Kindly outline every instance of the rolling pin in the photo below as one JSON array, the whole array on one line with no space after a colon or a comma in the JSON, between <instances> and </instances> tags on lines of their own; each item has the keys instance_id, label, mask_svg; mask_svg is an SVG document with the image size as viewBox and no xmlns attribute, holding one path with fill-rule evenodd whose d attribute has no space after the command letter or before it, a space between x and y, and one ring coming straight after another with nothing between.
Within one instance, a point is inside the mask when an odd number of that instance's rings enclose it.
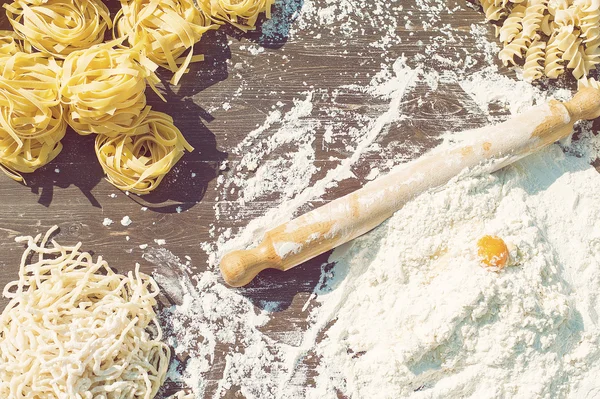
<instances>
[{"instance_id":1,"label":"rolling pin","mask_svg":"<svg viewBox=\"0 0 600 399\"><path fill-rule=\"evenodd\" d=\"M539 105L500 124L467 131L458 134L458 143L446 147L440 146L421 157L398 167L388 174L369 183L362 188L268 231L258 246L252 249L235 251L225 255L220 262L220 268L225 282L231 286L238 287L246 285L261 271L270 268L285 271L355 238L371 230L390 217L406 203L425 191L445 184L466 169L473 168L476 174L491 173L571 134L575 122L582 119L589 120L600 117L600 89L584 88L575 95L572 100L564 103L555 100Z\"/></svg>"}]
</instances>

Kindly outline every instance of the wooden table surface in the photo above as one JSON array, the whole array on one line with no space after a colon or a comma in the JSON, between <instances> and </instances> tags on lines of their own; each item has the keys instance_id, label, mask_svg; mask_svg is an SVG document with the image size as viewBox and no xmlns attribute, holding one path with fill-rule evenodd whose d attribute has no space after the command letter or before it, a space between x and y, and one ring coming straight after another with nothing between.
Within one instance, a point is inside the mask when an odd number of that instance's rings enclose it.
<instances>
[{"instance_id":1,"label":"wooden table surface","mask_svg":"<svg viewBox=\"0 0 600 399\"><path fill-rule=\"evenodd\" d=\"M244 34L228 29L210 32L198 46L207 58L206 62L195 64L177 89L168 89L167 103L163 103L150 93L149 100L155 109L169 113L196 151L187 155L155 193L142 198L122 193L104 180L93 150L93 137L80 137L70 130L64 142L64 150L52 164L27 177L27 187L0 175L0 287L16 278L23 247L14 242L14 236L37 234L56 224L60 227L60 240L65 243L84 242L84 248L103 255L119 271L129 270L139 261L146 272L154 271L156 266L144 261L140 244L157 247L153 239L166 238L165 248L180 257L189 256L198 272L207 269L207 255L198 243L214 240L208 233L212 225L219 231L229 227L235 230L280 202L264 200L247 203L244 212L240 213L236 202L227 203L217 199L216 178L221 174L228 175L241 158L230 151L255 127L264 123L267 112L280 101L287 111L309 86L315 89L313 117L324 122L330 117L318 108L331 106L320 93L330 93L349 83L368 84L372 76L381 70L381 49L368 45L382 35L367 31L340 46L328 27L298 33L292 39L282 35L269 42L260 41L260 32ZM396 124L378 141L386 151L361 158L354 170L356 178L345 180L309 206L314 206L361 187L371 167L389 159L397 163L404 159L417 156L437 143L439 134L449 130L460 130L485 124L488 120L458 85L449 85L443 90L432 91L424 84L414 90L406 100L404 111L410 118ZM264 301L276 301L283 304L273 315L266 332L274 337L293 328L302 330L307 314L301 308L320 278L320 266L328 259L326 254L287 273L265 272L249 287L237 291L259 306ZM436 51L441 57L458 60L457 54L470 54L475 60L482 57L469 30L470 25L483 23L483 14L460 0L456 11L437 22L440 27L447 24L457 31L465 32L463 42L441 47ZM419 44L431 42L440 34L412 25L410 37L401 22L397 33L403 37L402 43L392 43L387 55L390 60L404 54L409 58L421 51ZM352 152L340 145L323 147L324 129L318 129L315 144L320 177L337 164L337 160L350 156ZM343 91L336 98L336 107L365 114L377 112L377 105L370 96L353 91ZM408 0L392 2L400 4L418 20L427 20L426 12ZM264 52L253 56L244 48L250 44L265 47ZM283 0L289 9L303 7L303 0ZM432 60L424 62L432 69L449 69ZM134 223L125 228L119 222L127 214ZM243 79L245 83L241 95L232 97ZM105 217L116 222L110 227L102 226ZM228 211L245 217L228 220ZM219 167L225 159L229 167L221 171ZM220 371L217 367L211 374L218 380ZM223 212L218 219L215 215L215 206ZM226 101L232 105L227 111L221 106ZM3 14L0 20L3 27L8 27ZM251 66L235 70L238 63ZM114 9L119 6L115 1L107 3ZM0 298L0 309L7 302ZM513 72L501 69L506 74L514 76ZM494 40L489 26L489 40ZM348 129L356 122L348 121Z\"/></svg>"}]
</instances>

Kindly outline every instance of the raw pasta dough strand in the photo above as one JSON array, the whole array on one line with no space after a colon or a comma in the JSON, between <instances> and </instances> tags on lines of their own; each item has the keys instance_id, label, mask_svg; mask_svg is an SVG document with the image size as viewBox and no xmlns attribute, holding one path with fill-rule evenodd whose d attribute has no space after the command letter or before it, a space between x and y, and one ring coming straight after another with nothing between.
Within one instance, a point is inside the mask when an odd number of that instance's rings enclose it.
<instances>
[{"instance_id":1,"label":"raw pasta dough strand","mask_svg":"<svg viewBox=\"0 0 600 399\"><path fill-rule=\"evenodd\" d=\"M61 100L67 107L66 119L71 127L81 135L96 133L113 137L128 133L143 121L147 114L145 90L147 81L152 84L159 80L153 72L157 66L146 59L138 46L134 48L115 48L122 42L118 40L94 46L92 48L71 53L64 61L61 82Z\"/></svg>"},{"instance_id":2,"label":"raw pasta dough strand","mask_svg":"<svg viewBox=\"0 0 600 399\"><path fill-rule=\"evenodd\" d=\"M159 185L165 176L183 155L186 150L191 152L193 149L174 125L171 117L163 113L150 111L145 119L135 130L132 134L112 138L100 134L96 139L95 150L101 165L107 176L108 181L120 189L141 195L149 193Z\"/></svg>"},{"instance_id":3,"label":"raw pasta dough strand","mask_svg":"<svg viewBox=\"0 0 600 399\"><path fill-rule=\"evenodd\" d=\"M90 47L103 41L106 29L113 27L109 11L105 4L100 0L88 0L84 1L72 0L49 0L45 1L17 0L12 3L3 5L7 11L7 15L15 31L20 37L28 42L37 50L48 53L58 58L64 58L72 52Z\"/></svg>"},{"instance_id":4,"label":"raw pasta dough strand","mask_svg":"<svg viewBox=\"0 0 600 399\"><path fill-rule=\"evenodd\" d=\"M121 0L121 9L115 18L116 37L126 37L130 45L144 44L148 56L152 61L174 73L171 83L177 84L188 68L189 64L194 61L201 61L204 57L200 55L194 56L193 47L209 29L215 29L219 26L214 24L201 11L197 10L191 0ZM187 56L181 57L184 52L189 49Z\"/></svg>"},{"instance_id":5,"label":"raw pasta dough strand","mask_svg":"<svg viewBox=\"0 0 600 399\"><path fill-rule=\"evenodd\" d=\"M30 54L18 52L12 56L4 58L0 64L0 163L4 172L15 180L22 181L22 176L17 172L30 173L52 161L62 150L61 141L66 132L67 125L63 117L63 107L58 98L60 68L53 57L40 53Z\"/></svg>"},{"instance_id":6,"label":"raw pasta dough strand","mask_svg":"<svg viewBox=\"0 0 600 399\"><path fill-rule=\"evenodd\" d=\"M126 275L116 274L100 256L95 262L89 253L80 251L81 243L74 246L62 246L50 238L56 230L56 225L44 235L17 238L17 242L26 243L27 248L22 257L18 280L6 285L3 295L11 300L0 316L0 397L29 399L48 398L61 398L150 399L154 397L165 379L170 357L170 348L161 342L162 334L154 309L159 288L152 278L139 271L139 265Z\"/></svg>"},{"instance_id":7,"label":"raw pasta dough strand","mask_svg":"<svg viewBox=\"0 0 600 399\"><path fill-rule=\"evenodd\" d=\"M196 0L196 2L203 12L210 17L217 23L222 24L226 22L231 24L241 30L245 31L253 30L257 27L255 25L260 13L265 12L267 18L271 18L271 9L276 0Z\"/></svg>"}]
</instances>

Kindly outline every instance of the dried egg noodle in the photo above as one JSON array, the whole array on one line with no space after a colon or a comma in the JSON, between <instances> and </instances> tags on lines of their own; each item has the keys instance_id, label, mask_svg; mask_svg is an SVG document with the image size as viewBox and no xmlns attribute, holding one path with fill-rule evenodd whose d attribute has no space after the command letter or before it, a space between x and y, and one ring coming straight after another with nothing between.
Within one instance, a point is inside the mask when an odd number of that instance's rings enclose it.
<instances>
[{"instance_id":1,"label":"dried egg noodle","mask_svg":"<svg viewBox=\"0 0 600 399\"><path fill-rule=\"evenodd\" d=\"M15 32L0 32L0 67L3 71L0 81L0 169L14 179L22 181L21 173L29 173L53 160L62 150L61 140L65 135L67 123L80 135L98 134L96 152L109 181L119 188L144 195L158 186L164 177L185 152L193 150L167 115L150 111L146 103L145 91L147 83L164 100L154 85L160 81L154 72L159 65L173 72L172 83L177 84L191 63L203 59L203 55L194 55L193 47L206 31L228 22L243 30L254 29L259 13L266 12L269 18L274 0L207 0L198 4L196 0L121 0L121 8L113 24L108 7L100 0L15 0L3 6ZM102 44L106 31L113 27L114 41Z\"/></svg>"},{"instance_id":2,"label":"dried egg noodle","mask_svg":"<svg viewBox=\"0 0 600 399\"><path fill-rule=\"evenodd\" d=\"M135 130L132 134L112 138L100 134L96 139L95 150L99 161L107 176L108 181L121 190L126 190L139 195L147 194L158 186L164 177L183 155L186 150L191 152L193 149L174 125L171 117L163 113L150 111L145 119Z\"/></svg>"},{"instance_id":3,"label":"dried egg noodle","mask_svg":"<svg viewBox=\"0 0 600 399\"><path fill-rule=\"evenodd\" d=\"M64 61L61 82L61 100L67 107L66 117L69 125L82 136L94 133L115 137L119 135L127 134L141 122L147 114L145 90L147 81L153 86L158 80L153 71L157 67L140 52L140 48L115 48L121 41L113 41L72 53Z\"/></svg>"},{"instance_id":4,"label":"dried egg noodle","mask_svg":"<svg viewBox=\"0 0 600 399\"><path fill-rule=\"evenodd\" d=\"M4 57L8 57L15 54L20 51L20 47L17 41L16 41L14 32L4 31L0 31L0 59Z\"/></svg>"},{"instance_id":5,"label":"dried egg noodle","mask_svg":"<svg viewBox=\"0 0 600 399\"><path fill-rule=\"evenodd\" d=\"M18 52L10 57L0 58L0 165L3 171L16 180L21 181L22 179L18 172L30 173L54 159L62 149L61 140L66 132L67 125L63 117L63 107L58 98L60 68L53 57L39 53L31 54Z\"/></svg>"},{"instance_id":6,"label":"dried egg noodle","mask_svg":"<svg viewBox=\"0 0 600 399\"><path fill-rule=\"evenodd\" d=\"M63 246L49 238L57 228L56 226L42 236L17 238L17 242L26 242L27 248L22 257L18 280L8 284L2 294L11 300L0 316L0 397L10 399L64 398L149 399L154 397L165 379L170 357L170 348L160 341L162 334L154 309L159 288L151 277L140 273L138 264L134 273L130 272L126 275L116 274L100 256L95 262L90 254L80 251L81 243L74 246Z\"/></svg>"},{"instance_id":7,"label":"dried egg noodle","mask_svg":"<svg viewBox=\"0 0 600 399\"><path fill-rule=\"evenodd\" d=\"M210 16L216 23L221 23L227 22L240 29L246 31L255 29L256 22L260 13L265 11L267 19L271 17L271 9L276 0L194 0L205 14Z\"/></svg>"},{"instance_id":8,"label":"dried egg noodle","mask_svg":"<svg viewBox=\"0 0 600 399\"><path fill-rule=\"evenodd\" d=\"M95 44L103 42L106 30L112 26L109 10L101 0L49 0L43 1L17 0L10 4L5 4L8 18L17 34L38 50L53 55L58 58L64 58L74 51L87 48Z\"/></svg>"},{"instance_id":9,"label":"dried egg noodle","mask_svg":"<svg viewBox=\"0 0 600 399\"><path fill-rule=\"evenodd\" d=\"M154 62L174 73L171 83L177 84L187 69L190 63L203 60L203 55L194 56L193 47L207 30L218 28L201 11L197 10L191 0L121 0L122 7L115 19L116 37L127 37L128 42L132 45L144 43L148 57ZM188 49L190 49L186 57L180 57Z\"/></svg>"}]
</instances>

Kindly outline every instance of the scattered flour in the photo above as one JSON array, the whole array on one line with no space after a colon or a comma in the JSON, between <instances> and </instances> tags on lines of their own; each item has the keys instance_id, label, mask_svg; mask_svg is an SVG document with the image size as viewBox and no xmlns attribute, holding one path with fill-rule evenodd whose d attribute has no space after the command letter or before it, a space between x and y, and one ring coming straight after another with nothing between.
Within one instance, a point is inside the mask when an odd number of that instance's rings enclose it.
<instances>
[{"instance_id":1,"label":"scattered flour","mask_svg":"<svg viewBox=\"0 0 600 399\"><path fill-rule=\"evenodd\" d=\"M205 397L208 387L205 378L216 364L225 363L223 374L216 387L212 388L212 397L222 397L235 388L239 390L243 397L258 398L278 397L278 383L285 377L284 366L280 359L285 358L285 348L263 334L259 329L269 321L267 310L257 312L251 302L243 296L219 283L216 273L207 272L191 277L191 270L181 263L179 259L165 249L151 249L143 256L158 267L155 277L164 290L172 294L177 304L167 309L162 313L161 318L168 331L177 331L177 335L171 335L168 339L176 354L191 356L183 372L172 370L169 377L176 382L182 382L194 392L197 398Z\"/></svg>"},{"instance_id":2,"label":"scattered flour","mask_svg":"<svg viewBox=\"0 0 600 399\"><path fill-rule=\"evenodd\" d=\"M275 242L274 245L275 251L280 258L284 259L291 254L297 253L302 249L302 245L295 242Z\"/></svg>"},{"instance_id":3,"label":"scattered flour","mask_svg":"<svg viewBox=\"0 0 600 399\"><path fill-rule=\"evenodd\" d=\"M491 29L482 16L470 28L451 26L448 16L467 10L455 1L417 0L409 6L386 0L292 0L278 2L273 19L262 26L262 39L312 37L343 50L345 44L375 30L379 38L366 46L381 53L380 65L367 77L348 77L346 85L332 89L311 85L290 104L278 103L240 145L226 149L242 161L229 164L218 178L215 210L220 224L209 229L215 241L202 244L209 256L209 270L198 275L163 248L151 248L143 255L157 266L157 280L175 302L163 312L167 338L181 361L173 366L169 378L190 388L196 397L293 398L501 398L591 398L599 395L600 328L597 314L600 310L600 230L594 223L600 215L600 176L590 164L600 153L600 141L592 132L591 122L577 126L577 141L554 145L491 176L458 179L411 202L376 230L335 250L303 311L309 315L307 325L282 338L263 333L278 305L251 299L250 291L231 290L220 283L217 266L221 256L228 251L255 246L267 230L309 209L344 179L371 180L424 151L418 144L380 145L382 139L397 136L394 128L416 125L431 93L463 103L467 114L484 122L496 122L550 98L567 99L572 91L553 85L546 89L500 74L496 60L497 44L486 39ZM475 242L485 234L501 235L509 245L512 265L499 274L483 270L475 258ZM432 37L414 43L415 53L399 56L393 52L393 44L411 42L415 27L430 32ZM367 110L342 109L336 99L348 95L362 96ZM293 244L284 243L278 248L283 255L298 250ZM463 115L452 119L453 131L461 130ZM375 164L368 159L372 152L388 156ZM455 133L441 131L438 140L453 140ZM479 49L475 54L466 54L467 42ZM330 154L328 168L322 168L323 154ZM277 51L268 51L260 57L277 57ZM252 218L246 227L235 223ZM246 51L260 51L252 45Z\"/></svg>"},{"instance_id":4,"label":"scattered flour","mask_svg":"<svg viewBox=\"0 0 600 399\"><path fill-rule=\"evenodd\" d=\"M320 305L312 314L316 330L325 330L325 338L315 345L320 361L316 385L307 396L316 398L333 397L338 391L349 398L382 397L442 398L453 397L488 398L588 397L577 394L581 379L593 385L595 372L592 366L600 357L600 330L596 313L599 308L600 260L597 254L600 231L594 221L600 214L600 194L590 187L600 186L600 176L587 160L564 154L558 146L553 147L490 176L453 182L440 191L423 195L410 203L374 232L336 250L329 261L337 263L329 274L324 274L321 288L317 290L316 300ZM475 242L485 234L502 236L510 247L512 266L501 273L492 273L482 268L476 258Z\"/></svg>"}]
</instances>

